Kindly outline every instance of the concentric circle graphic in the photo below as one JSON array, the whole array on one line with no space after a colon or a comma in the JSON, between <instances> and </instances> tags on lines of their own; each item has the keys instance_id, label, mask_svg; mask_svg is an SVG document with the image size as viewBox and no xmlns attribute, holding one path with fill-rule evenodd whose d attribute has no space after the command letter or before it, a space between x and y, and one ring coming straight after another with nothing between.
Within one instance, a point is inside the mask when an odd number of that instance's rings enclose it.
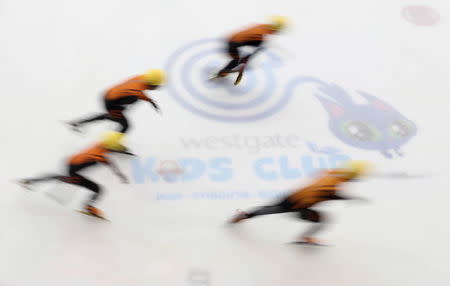
<instances>
[{"instance_id":1,"label":"concentric circle graphic","mask_svg":"<svg viewBox=\"0 0 450 286\"><path fill-rule=\"evenodd\" d=\"M403 17L408 21L416 25L423 26L432 26L437 24L440 20L440 16L438 12L432 8L427 6L421 5L411 5L403 8L402 13Z\"/></svg>"},{"instance_id":2,"label":"concentric circle graphic","mask_svg":"<svg viewBox=\"0 0 450 286\"><path fill-rule=\"evenodd\" d=\"M223 41L219 39L204 39L189 43L175 51L169 59L166 66L170 81L168 88L170 95L184 108L195 114L211 120L227 122L247 122L261 119L271 116L280 110L289 99L283 95L277 96L277 79L274 73L274 69L282 65L282 60L268 49L254 57L245 72L241 84L236 86L232 83L238 74L231 74L226 78L208 80L230 60L225 56L225 50Z\"/></svg>"}]
</instances>

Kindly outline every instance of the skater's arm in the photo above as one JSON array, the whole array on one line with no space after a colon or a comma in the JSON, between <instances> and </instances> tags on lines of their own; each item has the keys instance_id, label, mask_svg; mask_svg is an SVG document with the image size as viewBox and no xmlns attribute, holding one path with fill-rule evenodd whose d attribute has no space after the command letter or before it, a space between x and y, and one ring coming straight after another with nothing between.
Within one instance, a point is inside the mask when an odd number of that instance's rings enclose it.
<instances>
[{"instance_id":1,"label":"skater's arm","mask_svg":"<svg viewBox=\"0 0 450 286\"><path fill-rule=\"evenodd\" d=\"M139 97L141 99L150 103L154 108L157 112L160 112L159 106L150 98L143 93L141 93Z\"/></svg>"},{"instance_id":2,"label":"skater's arm","mask_svg":"<svg viewBox=\"0 0 450 286\"><path fill-rule=\"evenodd\" d=\"M109 160L108 160L107 164L111 169L120 179L123 183L128 183L128 179L127 178L120 170L117 166L116 164Z\"/></svg>"},{"instance_id":3,"label":"skater's arm","mask_svg":"<svg viewBox=\"0 0 450 286\"><path fill-rule=\"evenodd\" d=\"M148 102L153 106L156 111L160 113L161 112L159 107L152 99L148 98Z\"/></svg>"},{"instance_id":4,"label":"skater's arm","mask_svg":"<svg viewBox=\"0 0 450 286\"><path fill-rule=\"evenodd\" d=\"M336 194L329 194L331 195L327 195L326 198L328 198L330 200L349 200L352 198L344 196L343 196Z\"/></svg>"},{"instance_id":5,"label":"skater's arm","mask_svg":"<svg viewBox=\"0 0 450 286\"><path fill-rule=\"evenodd\" d=\"M338 189L323 189L322 191L321 189L321 194L320 196L325 198L329 200L350 200L353 198L343 195L342 196L342 191Z\"/></svg>"},{"instance_id":6,"label":"skater's arm","mask_svg":"<svg viewBox=\"0 0 450 286\"><path fill-rule=\"evenodd\" d=\"M364 198L360 197L347 196L343 196L340 194L329 194L331 195L327 195L326 197L331 200L346 200L350 201L351 200L353 201L368 202L368 200Z\"/></svg>"},{"instance_id":7,"label":"skater's arm","mask_svg":"<svg viewBox=\"0 0 450 286\"><path fill-rule=\"evenodd\" d=\"M136 156L135 154L125 150L110 150L111 153L116 153L123 154L131 156Z\"/></svg>"}]
</instances>

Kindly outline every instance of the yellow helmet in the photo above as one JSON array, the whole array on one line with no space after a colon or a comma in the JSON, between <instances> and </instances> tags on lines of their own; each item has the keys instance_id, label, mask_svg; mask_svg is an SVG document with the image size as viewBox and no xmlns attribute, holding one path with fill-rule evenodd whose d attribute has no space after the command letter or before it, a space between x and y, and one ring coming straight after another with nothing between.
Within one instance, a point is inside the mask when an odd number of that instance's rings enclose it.
<instances>
[{"instance_id":1,"label":"yellow helmet","mask_svg":"<svg viewBox=\"0 0 450 286\"><path fill-rule=\"evenodd\" d=\"M288 21L287 22L287 18L282 16L272 16L270 19L270 24L273 30L279 31L285 29Z\"/></svg>"},{"instance_id":2,"label":"yellow helmet","mask_svg":"<svg viewBox=\"0 0 450 286\"><path fill-rule=\"evenodd\" d=\"M124 133L112 131L110 131L104 133L100 141L104 148L111 150L118 151L124 150L125 146L122 144L123 142Z\"/></svg>"},{"instance_id":3,"label":"yellow helmet","mask_svg":"<svg viewBox=\"0 0 450 286\"><path fill-rule=\"evenodd\" d=\"M145 84L157 86L164 84L166 79L164 71L159 69L152 69L143 74L142 76L143 80L147 83Z\"/></svg>"},{"instance_id":4,"label":"yellow helmet","mask_svg":"<svg viewBox=\"0 0 450 286\"><path fill-rule=\"evenodd\" d=\"M345 170L351 174L351 178L354 178L362 176L366 174L370 171L371 167L370 163L366 161L360 161L354 160L352 161L348 161L344 166L344 170Z\"/></svg>"}]
</instances>

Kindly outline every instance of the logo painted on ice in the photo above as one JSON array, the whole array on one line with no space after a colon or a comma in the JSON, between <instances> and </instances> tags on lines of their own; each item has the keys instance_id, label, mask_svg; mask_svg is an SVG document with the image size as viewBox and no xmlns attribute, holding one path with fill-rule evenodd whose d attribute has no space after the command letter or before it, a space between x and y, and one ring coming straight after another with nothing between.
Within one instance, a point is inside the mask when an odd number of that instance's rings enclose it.
<instances>
[{"instance_id":1,"label":"logo painted on ice","mask_svg":"<svg viewBox=\"0 0 450 286\"><path fill-rule=\"evenodd\" d=\"M182 175L185 172L178 163L177 161L171 160L164 160L159 162L159 165L155 172L164 180L167 182L174 182L176 181L178 176Z\"/></svg>"},{"instance_id":2,"label":"logo painted on ice","mask_svg":"<svg viewBox=\"0 0 450 286\"><path fill-rule=\"evenodd\" d=\"M211 83L207 79L213 71L217 71L225 61L220 62L218 57L221 53L221 42L216 39L208 39L193 42L179 49L170 58L166 68L175 84L169 85L169 92L178 103L191 112L211 120L215 120L227 122L244 122L262 119L273 115L283 109L294 95L299 95L295 92L300 86L313 84L317 87L315 96L329 117L329 128L332 134L342 142L356 148L381 152L385 157L392 158L393 154L402 155L400 147L408 142L418 132L415 124L386 102L366 92L358 91L358 95L366 100L365 104L355 103L350 95L341 86L323 81L315 77L305 76L297 76L290 80L283 89L280 96L274 100L276 80L273 69L282 65L281 61L274 54L267 51L263 53L268 57L259 70L251 70L247 73L245 81L242 86L234 86L230 83L226 84ZM220 90L220 94L213 92Z\"/></svg>"},{"instance_id":3,"label":"logo painted on ice","mask_svg":"<svg viewBox=\"0 0 450 286\"><path fill-rule=\"evenodd\" d=\"M358 148L368 150L378 151L387 158L392 158L394 153L402 157L400 147L408 142L417 132L417 128L415 124L386 102L374 96L362 91L357 91L358 95L364 98L367 103L361 104L355 103L350 95L343 89L336 85L332 84L320 83L319 88L320 94L315 95L329 116L329 128L332 134L345 144Z\"/></svg>"},{"instance_id":4,"label":"logo painted on ice","mask_svg":"<svg viewBox=\"0 0 450 286\"><path fill-rule=\"evenodd\" d=\"M137 184L142 184L150 182L165 182L169 183L186 182L201 180L207 180L217 183L225 182L233 180L236 174L242 172L242 170L237 170L233 164L233 159L230 157L217 157L205 159L193 158L182 158L167 164L168 161L160 160L153 157L137 158L131 161L132 165L132 171L134 179ZM335 168L341 163L350 159L348 155L342 154L339 152L333 152L329 153L305 155L294 158L283 155L275 157L260 157L253 160L249 166L239 166L242 168L248 167L257 179L265 181L275 181L283 179L296 179L307 176L321 169ZM161 165L165 165L163 173L161 171Z\"/></svg>"},{"instance_id":5,"label":"logo painted on ice","mask_svg":"<svg viewBox=\"0 0 450 286\"><path fill-rule=\"evenodd\" d=\"M432 8L427 6L421 5L411 5L403 8L402 13L403 17L408 21L416 25L425 26L432 26L437 24L440 20L440 16L438 12Z\"/></svg>"},{"instance_id":6,"label":"logo painted on ice","mask_svg":"<svg viewBox=\"0 0 450 286\"><path fill-rule=\"evenodd\" d=\"M191 112L211 120L230 122L243 122L261 119L272 115L279 111L287 98L281 98L277 100L272 100L276 85L276 78L273 72L274 68L281 64L281 59L268 50L264 54L265 59L260 65L257 71L249 68L245 75L246 79L239 86L235 86L225 78L212 81L207 80L223 66L226 61L222 56L223 42L217 39L205 39L192 42L175 51L169 59L166 68L169 76L174 83L168 86L169 93L179 104Z\"/></svg>"}]
</instances>

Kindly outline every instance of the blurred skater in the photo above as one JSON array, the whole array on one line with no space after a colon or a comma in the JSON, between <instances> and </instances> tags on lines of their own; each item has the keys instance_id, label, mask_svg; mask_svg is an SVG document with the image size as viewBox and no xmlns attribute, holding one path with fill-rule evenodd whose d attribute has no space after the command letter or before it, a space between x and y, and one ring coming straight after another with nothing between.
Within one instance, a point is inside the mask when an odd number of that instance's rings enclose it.
<instances>
[{"instance_id":1,"label":"blurred skater","mask_svg":"<svg viewBox=\"0 0 450 286\"><path fill-rule=\"evenodd\" d=\"M323 172L313 183L294 192L288 195L272 205L261 207L249 212L239 212L229 223L237 223L257 216L282 213L293 212L297 213L298 218L311 222L312 226L307 231L303 233L299 242L311 244L321 244L315 237L316 233L323 228L325 220L323 214L311 208L324 201L334 200L363 199L357 198L353 198L342 196L341 184L354 180L365 174L368 170L368 164L361 161L352 161L347 163L346 167Z\"/></svg>"},{"instance_id":2,"label":"blurred skater","mask_svg":"<svg viewBox=\"0 0 450 286\"><path fill-rule=\"evenodd\" d=\"M258 24L233 34L227 40L226 47L227 54L231 59L227 65L219 71L217 75L214 78L226 77L230 72L239 72L238 78L234 84L238 84L242 75L242 73L250 57L262 49L267 36L269 35L278 33L284 29L286 25L286 18L279 16L275 16L266 24ZM243 47L253 47L256 49L251 53L243 56L241 49ZM241 64L241 69L236 71L235 68L239 66Z\"/></svg>"},{"instance_id":3,"label":"blurred skater","mask_svg":"<svg viewBox=\"0 0 450 286\"><path fill-rule=\"evenodd\" d=\"M86 188L92 192L91 196L84 206L84 211L91 215L103 218L102 212L94 206L102 194L103 192L101 187L97 184L81 175L80 172L85 170L90 167L101 163L110 167L111 169L120 179L124 183L128 182L127 178L109 158L109 153L114 152L121 152L124 148L122 143L123 133L115 132L108 132L100 142L85 150L72 156L67 163L67 172L65 175L57 174L49 175L35 178L31 178L19 180L19 183L25 188L30 189L36 183L54 180L58 180L65 183L77 185Z\"/></svg>"},{"instance_id":4,"label":"blurred skater","mask_svg":"<svg viewBox=\"0 0 450 286\"><path fill-rule=\"evenodd\" d=\"M126 106L134 103L138 100L143 100L149 102L159 113L159 107L152 99L145 95L144 90L157 90L165 81L165 73L161 70L153 69L142 75L136 76L124 82L109 89L105 94L103 98L106 113L101 113L85 119L69 122L69 125L76 131L80 132L80 127L86 123L102 120L110 120L119 123L121 127L118 131L122 133L126 133L130 126L128 121L123 112L126 108Z\"/></svg>"}]
</instances>

